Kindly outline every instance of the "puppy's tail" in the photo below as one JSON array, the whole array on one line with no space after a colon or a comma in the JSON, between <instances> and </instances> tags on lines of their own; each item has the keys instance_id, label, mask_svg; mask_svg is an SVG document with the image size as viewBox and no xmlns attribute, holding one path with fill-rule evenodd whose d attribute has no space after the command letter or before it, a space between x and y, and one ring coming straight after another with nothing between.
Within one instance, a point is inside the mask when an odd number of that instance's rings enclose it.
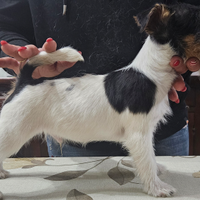
<instances>
[{"instance_id":1,"label":"puppy's tail","mask_svg":"<svg viewBox=\"0 0 200 200\"><path fill-rule=\"evenodd\" d=\"M70 47L65 47L51 53L43 52L41 52L37 55L29 59L21 70L21 71L18 78L19 81L18 82L20 83L25 81L28 82L33 79L32 76L32 74L36 67L43 65L48 65L56 63L58 61L66 61L71 62L84 61L84 60L81 54L76 50Z\"/></svg>"},{"instance_id":2,"label":"puppy's tail","mask_svg":"<svg viewBox=\"0 0 200 200\"><path fill-rule=\"evenodd\" d=\"M70 47L65 47L51 53L43 52L42 52L35 56L29 59L27 63L32 66L35 67L42 65L45 65L52 64L58 61L66 61L71 62L84 61L84 60L81 54L76 50Z\"/></svg>"}]
</instances>

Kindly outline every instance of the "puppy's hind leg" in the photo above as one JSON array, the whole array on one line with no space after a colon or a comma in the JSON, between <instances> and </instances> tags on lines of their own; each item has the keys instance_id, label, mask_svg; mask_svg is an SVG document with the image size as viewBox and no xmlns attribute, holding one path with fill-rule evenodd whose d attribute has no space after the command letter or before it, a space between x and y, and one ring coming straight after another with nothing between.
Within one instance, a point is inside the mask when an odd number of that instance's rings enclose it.
<instances>
[{"instance_id":1,"label":"puppy's hind leg","mask_svg":"<svg viewBox=\"0 0 200 200\"><path fill-rule=\"evenodd\" d=\"M18 152L19 150L22 146L24 144L30 139L34 136L32 126L29 124L24 123L26 119L31 120L29 112L24 109L21 113L18 108L17 110L17 105L12 101L8 103L2 108L2 109L0 117L0 178L5 178L8 176L8 172L3 169L3 163L4 159ZM23 106L22 104L21 107Z\"/></svg>"},{"instance_id":2,"label":"puppy's hind leg","mask_svg":"<svg viewBox=\"0 0 200 200\"><path fill-rule=\"evenodd\" d=\"M124 144L127 148L134 161L134 163L136 167L137 172L141 180L144 185L144 191L156 197L166 197L171 196L175 193L175 189L171 186L161 181L157 175L158 170L157 165L155 159L153 145L152 140L153 134L151 133L136 132L131 134L130 134L128 139L127 140Z\"/></svg>"}]
</instances>

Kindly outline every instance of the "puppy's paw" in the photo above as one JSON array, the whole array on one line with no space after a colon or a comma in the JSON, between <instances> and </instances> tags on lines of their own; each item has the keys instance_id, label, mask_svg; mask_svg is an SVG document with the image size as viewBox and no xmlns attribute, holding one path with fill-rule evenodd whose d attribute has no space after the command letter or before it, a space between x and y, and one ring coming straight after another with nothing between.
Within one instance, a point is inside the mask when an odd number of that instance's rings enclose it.
<instances>
[{"instance_id":1,"label":"puppy's paw","mask_svg":"<svg viewBox=\"0 0 200 200\"><path fill-rule=\"evenodd\" d=\"M164 165L157 163L157 174L158 176L165 173L167 169L166 168Z\"/></svg>"},{"instance_id":2,"label":"puppy's paw","mask_svg":"<svg viewBox=\"0 0 200 200\"><path fill-rule=\"evenodd\" d=\"M3 169L1 169L0 172L0 179L4 179L8 177L9 176L9 172Z\"/></svg>"},{"instance_id":3,"label":"puppy's paw","mask_svg":"<svg viewBox=\"0 0 200 200\"><path fill-rule=\"evenodd\" d=\"M159 181L150 183L149 187L145 187L144 191L151 195L153 195L155 197L169 197L174 195L176 191L176 189L170 185L167 185L169 184L162 182L160 179Z\"/></svg>"}]
</instances>

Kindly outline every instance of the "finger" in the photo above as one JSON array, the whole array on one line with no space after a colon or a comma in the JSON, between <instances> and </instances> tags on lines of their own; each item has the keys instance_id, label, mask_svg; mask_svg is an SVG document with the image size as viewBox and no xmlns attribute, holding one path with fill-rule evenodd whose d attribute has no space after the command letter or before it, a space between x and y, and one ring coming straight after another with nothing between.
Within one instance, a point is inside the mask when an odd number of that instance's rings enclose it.
<instances>
[{"instance_id":1,"label":"finger","mask_svg":"<svg viewBox=\"0 0 200 200\"><path fill-rule=\"evenodd\" d=\"M188 70L186 65L183 60L183 59L178 56L174 56L171 58L170 65L173 69L176 69L174 70L180 74L183 74L184 73Z\"/></svg>"},{"instance_id":2,"label":"finger","mask_svg":"<svg viewBox=\"0 0 200 200\"><path fill-rule=\"evenodd\" d=\"M18 48L19 50L20 46L10 44L5 41L1 41L1 48L3 52L9 56L13 57L14 58L19 61L23 60L25 58L22 58L18 53Z\"/></svg>"},{"instance_id":3,"label":"finger","mask_svg":"<svg viewBox=\"0 0 200 200\"><path fill-rule=\"evenodd\" d=\"M175 90L184 92L187 90L187 86L186 88L185 83L183 78L180 74L176 79L173 84L173 86Z\"/></svg>"},{"instance_id":4,"label":"finger","mask_svg":"<svg viewBox=\"0 0 200 200\"><path fill-rule=\"evenodd\" d=\"M17 62L17 60L13 58L7 57L3 57L5 58L0 58L0 67L3 68L8 68L14 70L14 71L17 75L19 72L19 62Z\"/></svg>"},{"instance_id":5,"label":"finger","mask_svg":"<svg viewBox=\"0 0 200 200\"><path fill-rule=\"evenodd\" d=\"M60 62L57 62L52 65L45 65L37 67L34 71L32 75L33 78L36 79L43 77L53 77L58 75L64 71L64 70L69 68L73 66L76 63L65 62L67 61L62 62L58 61Z\"/></svg>"},{"instance_id":6,"label":"finger","mask_svg":"<svg viewBox=\"0 0 200 200\"><path fill-rule=\"evenodd\" d=\"M200 68L200 61L196 58L191 58L187 60L186 64L188 68L190 71L195 72L199 70Z\"/></svg>"},{"instance_id":7,"label":"finger","mask_svg":"<svg viewBox=\"0 0 200 200\"><path fill-rule=\"evenodd\" d=\"M180 101L177 93L175 89L175 88L172 87L168 94L169 99L172 101L176 103L179 103Z\"/></svg>"},{"instance_id":8,"label":"finger","mask_svg":"<svg viewBox=\"0 0 200 200\"><path fill-rule=\"evenodd\" d=\"M59 74L65 70L72 67L76 62L70 63L72 62L62 61L58 61L57 63L56 70Z\"/></svg>"},{"instance_id":9,"label":"finger","mask_svg":"<svg viewBox=\"0 0 200 200\"><path fill-rule=\"evenodd\" d=\"M58 75L59 74L56 69L57 65L56 67L57 63L52 64L54 65L46 65L40 66L35 69L32 74L32 78L35 79L37 79L43 77L53 77Z\"/></svg>"},{"instance_id":10,"label":"finger","mask_svg":"<svg viewBox=\"0 0 200 200\"><path fill-rule=\"evenodd\" d=\"M48 38L44 44L42 48L42 50L43 50L49 53L56 51L57 47L57 43L51 38Z\"/></svg>"},{"instance_id":11,"label":"finger","mask_svg":"<svg viewBox=\"0 0 200 200\"><path fill-rule=\"evenodd\" d=\"M38 54L39 52L38 48L34 45L27 45L24 47L19 47L18 50L18 54L19 54L21 58L26 59L34 56Z\"/></svg>"}]
</instances>

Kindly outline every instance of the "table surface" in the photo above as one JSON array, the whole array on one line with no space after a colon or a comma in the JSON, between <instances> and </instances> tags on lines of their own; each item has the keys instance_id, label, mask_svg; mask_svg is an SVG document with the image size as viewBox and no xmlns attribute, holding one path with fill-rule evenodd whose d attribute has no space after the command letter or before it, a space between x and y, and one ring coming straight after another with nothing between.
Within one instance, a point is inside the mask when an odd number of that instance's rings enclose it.
<instances>
[{"instance_id":1,"label":"table surface","mask_svg":"<svg viewBox=\"0 0 200 200\"><path fill-rule=\"evenodd\" d=\"M163 199L149 196L143 192L141 183L138 177L135 178L134 169L131 165L131 161L130 157L75 157L73 158L10 158L5 160L4 164L4 168L10 172L10 177L6 179L0 180L0 190L4 195L4 200L17 200L22 199L37 200L35 199L43 200L47 199L60 200L128 200L138 200ZM166 166L167 170L164 174L160 175L160 179L172 185L178 190L172 199L181 200L200 200L200 157L156 157L157 162Z\"/></svg>"}]
</instances>

